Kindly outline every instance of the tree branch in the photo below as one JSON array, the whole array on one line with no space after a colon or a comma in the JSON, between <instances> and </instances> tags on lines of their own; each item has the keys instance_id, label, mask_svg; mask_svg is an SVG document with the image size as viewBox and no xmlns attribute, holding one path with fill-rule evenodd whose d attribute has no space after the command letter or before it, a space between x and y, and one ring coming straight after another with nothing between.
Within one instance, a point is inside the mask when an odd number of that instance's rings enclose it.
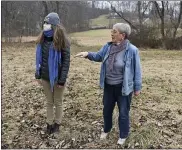
<instances>
[{"instance_id":1,"label":"tree branch","mask_svg":"<svg viewBox=\"0 0 182 150\"><path fill-rule=\"evenodd\" d=\"M148 2L148 3L144 9L142 13L143 17L144 15L144 14L148 7L151 2Z\"/></svg>"},{"instance_id":2,"label":"tree branch","mask_svg":"<svg viewBox=\"0 0 182 150\"><path fill-rule=\"evenodd\" d=\"M180 1L180 11L178 19L178 27L181 21L182 15L182 1Z\"/></svg>"},{"instance_id":3,"label":"tree branch","mask_svg":"<svg viewBox=\"0 0 182 150\"><path fill-rule=\"evenodd\" d=\"M159 16L162 21L162 14L159 7L158 3L155 1L153 1L154 4L157 10Z\"/></svg>"},{"instance_id":4,"label":"tree branch","mask_svg":"<svg viewBox=\"0 0 182 150\"><path fill-rule=\"evenodd\" d=\"M117 12L117 15L125 21L134 29L138 31L137 27L136 27L128 20L124 17L122 11L121 14L117 11L115 7L109 2L111 6L111 8L116 14Z\"/></svg>"}]
</instances>

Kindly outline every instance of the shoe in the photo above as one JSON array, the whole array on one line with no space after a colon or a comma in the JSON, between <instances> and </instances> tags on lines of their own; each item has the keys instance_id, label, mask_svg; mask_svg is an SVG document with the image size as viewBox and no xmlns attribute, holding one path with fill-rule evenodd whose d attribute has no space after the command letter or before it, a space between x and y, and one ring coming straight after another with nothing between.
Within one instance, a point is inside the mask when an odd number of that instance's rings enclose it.
<instances>
[{"instance_id":1,"label":"shoe","mask_svg":"<svg viewBox=\"0 0 182 150\"><path fill-rule=\"evenodd\" d=\"M54 123L53 128L53 132L59 132L59 130L60 124Z\"/></svg>"},{"instance_id":2,"label":"shoe","mask_svg":"<svg viewBox=\"0 0 182 150\"><path fill-rule=\"evenodd\" d=\"M126 138L121 139L123 138L119 138L118 142L117 143L117 144L122 145L125 143L126 139Z\"/></svg>"},{"instance_id":3,"label":"shoe","mask_svg":"<svg viewBox=\"0 0 182 150\"><path fill-rule=\"evenodd\" d=\"M51 125L47 123L47 130L46 131L48 135L49 133L49 135L53 133L53 125Z\"/></svg>"},{"instance_id":4,"label":"shoe","mask_svg":"<svg viewBox=\"0 0 182 150\"><path fill-rule=\"evenodd\" d=\"M108 133L102 132L100 138L102 140L107 138Z\"/></svg>"}]
</instances>

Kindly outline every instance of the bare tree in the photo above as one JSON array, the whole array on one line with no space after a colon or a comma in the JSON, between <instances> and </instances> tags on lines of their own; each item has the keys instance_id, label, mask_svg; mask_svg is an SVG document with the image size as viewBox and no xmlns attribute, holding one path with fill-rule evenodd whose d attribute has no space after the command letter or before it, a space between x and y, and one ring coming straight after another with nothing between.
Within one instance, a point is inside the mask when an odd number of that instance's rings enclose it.
<instances>
[{"instance_id":1,"label":"bare tree","mask_svg":"<svg viewBox=\"0 0 182 150\"><path fill-rule=\"evenodd\" d=\"M36 35L41 31L44 18L48 13L53 12L53 11L58 13L60 17L61 21L61 23L65 26L66 30L70 32L88 30L89 28L89 19L96 17L104 13L108 13L108 9L93 8L89 4L88 2L80 1L34 1L36 2L28 1L20 1L16 2L12 1L3 1L2 4L2 25L2 36L6 41L10 41L13 37L19 37L19 41L21 41L21 37L24 36L30 36ZM94 12L94 15L91 13Z\"/></svg>"},{"instance_id":2,"label":"bare tree","mask_svg":"<svg viewBox=\"0 0 182 150\"><path fill-rule=\"evenodd\" d=\"M177 30L180 26L182 15L182 2L181 0L179 4L177 3L176 2L172 8L171 6L171 12L170 17L172 25L174 29L173 34L173 38L176 38ZM179 13L176 13L175 6L179 6L179 7L178 10L179 8Z\"/></svg>"},{"instance_id":3,"label":"bare tree","mask_svg":"<svg viewBox=\"0 0 182 150\"><path fill-rule=\"evenodd\" d=\"M47 1L42 1L42 3L44 7L44 16L46 16L49 12L48 8Z\"/></svg>"},{"instance_id":4,"label":"bare tree","mask_svg":"<svg viewBox=\"0 0 182 150\"><path fill-rule=\"evenodd\" d=\"M92 1L92 8L95 8L95 1Z\"/></svg>"},{"instance_id":5,"label":"bare tree","mask_svg":"<svg viewBox=\"0 0 182 150\"><path fill-rule=\"evenodd\" d=\"M59 15L59 1L56 1L56 10Z\"/></svg>"},{"instance_id":6,"label":"bare tree","mask_svg":"<svg viewBox=\"0 0 182 150\"><path fill-rule=\"evenodd\" d=\"M159 16L161 21L161 25L160 29L162 37L163 43L163 47L165 47L165 42L166 38L165 33L165 24L164 20L165 14L165 2L163 1L159 1L161 2L161 6L162 6L160 9L158 2L157 1L153 1L154 4L156 8L156 10Z\"/></svg>"},{"instance_id":7,"label":"bare tree","mask_svg":"<svg viewBox=\"0 0 182 150\"><path fill-rule=\"evenodd\" d=\"M113 3L109 2L111 6L112 11L116 13L119 17L129 24L131 27L137 31L138 31L138 28L130 21L125 17L123 12L121 10L120 12L116 10L116 8L111 4Z\"/></svg>"},{"instance_id":8,"label":"bare tree","mask_svg":"<svg viewBox=\"0 0 182 150\"><path fill-rule=\"evenodd\" d=\"M150 2L142 1L138 1L137 4L138 18L139 23L139 27L140 39L142 39L144 30L143 21L144 23L145 13L148 8L150 4Z\"/></svg>"},{"instance_id":9,"label":"bare tree","mask_svg":"<svg viewBox=\"0 0 182 150\"><path fill-rule=\"evenodd\" d=\"M139 21L140 27L142 26L145 16L145 14L147 10L148 9L151 2L143 1L138 1L137 4L137 8Z\"/></svg>"},{"instance_id":10,"label":"bare tree","mask_svg":"<svg viewBox=\"0 0 182 150\"><path fill-rule=\"evenodd\" d=\"M153 1L153 3L156 9L156 11L159 17L161 22L160 25L160 29L162 37L163 43L163 47L166 47L166 39L173 38L173 39L176 38L177 30L179 27L181 22L182 14L182 1L172 4L168 2L160 1L161 5L161 7L157 1ZM178 6L178 9L175 9L175 5ZM170 25L169 19L171 20L171 24ZM176 12L179 12L177 16ZM170 15L170 19L169 17Z\"/></svg>"}]
</instances>

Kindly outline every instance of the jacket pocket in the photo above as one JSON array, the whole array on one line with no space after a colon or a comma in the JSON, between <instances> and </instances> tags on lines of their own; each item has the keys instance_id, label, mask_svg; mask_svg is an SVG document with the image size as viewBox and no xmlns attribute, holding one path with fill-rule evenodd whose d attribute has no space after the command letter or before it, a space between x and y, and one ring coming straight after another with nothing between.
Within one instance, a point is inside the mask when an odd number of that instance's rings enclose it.
<instances>
[{"instance_id":1,"label":"jacket pocket","mask_svg":"<svg viewBox=\"0 0 182 150\"><path fill-rule=\"evenodd\" d=\"M129 81L128 83L128 87L131 88L133 87L133 81Z\"/></svg>"},{"instance_id":2,"label":"jacket pocket","mask_svg":"<svg viewBox=\"0 0 182 150\"><path fill-rule=\"evenodd\" d=\"M126 62L126 67L130 67L131 63L131 58L128 58Z\"/></svg>"}]
</instances>

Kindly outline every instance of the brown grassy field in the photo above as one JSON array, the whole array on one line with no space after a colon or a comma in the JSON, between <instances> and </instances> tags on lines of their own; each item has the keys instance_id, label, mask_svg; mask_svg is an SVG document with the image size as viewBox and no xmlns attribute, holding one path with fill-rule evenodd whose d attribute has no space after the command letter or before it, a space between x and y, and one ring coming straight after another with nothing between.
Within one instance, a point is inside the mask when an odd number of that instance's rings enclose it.
<instances>
[{"instance_id":1,"label":"brown grassy field","mask_svg":"<svg viewBox=\"0 0 182 150\"><path fill-rule=\"evenodd\" d=\"M73 56L80 51L97 51L100 46L95 46L89 47L72 45L71 50L71 64L68 81L67 88L64 99L64 116L62 121L60 134L50 136L46 135L44 130L45 126L46 110L46 99L43 93L43 88L34 81L35 61L35 45L31 43L17 44L16 43L8 44L3 43L2 46L2 148L182 148L182 58L182 51L144 50L140 51L143 76L143 88L140 96L133 98L130 115L131 117L131 133L125 145L121 147L116 144L118 138L117 109L115 110L113 122L114 127L106 141L100 141L99 138L103 124L102 111L102 91L99 87L99 79L100 63L91 62L85 59L74 58Z\"/></svg>"}]
</instances>

